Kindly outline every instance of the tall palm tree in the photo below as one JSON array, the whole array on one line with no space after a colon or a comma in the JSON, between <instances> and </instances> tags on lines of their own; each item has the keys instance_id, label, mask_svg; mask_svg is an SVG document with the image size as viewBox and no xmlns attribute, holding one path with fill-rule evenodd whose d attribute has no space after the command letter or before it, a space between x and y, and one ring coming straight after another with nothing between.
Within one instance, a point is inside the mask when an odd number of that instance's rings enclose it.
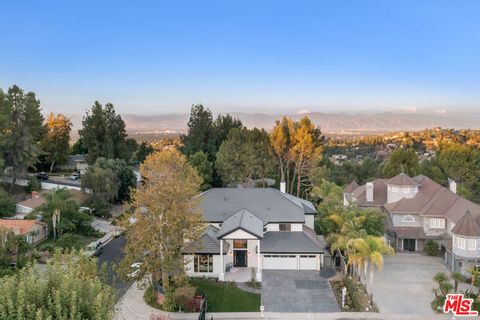
<instances>
[{"instance_id":1,"label":"tall palm tree","mask_svg":"<svg viewBox=\"0 0 480 320\"><path fill-rule=\"evenodd\" d=\"M352 239L349 244L349 260L352 253L354 257L352 262L357 261L362 257L363 257L364 262L358 265L360 266L364 266L365 274L369 268L369 280L367 288L371 290L373 283L373 277L375 268L380 271L383 269L384 260L383 255L390 255L394 254L394 250L391 246L387 244L384 238L371 236L369 235L364 238Z\"/></svg>"}]
</instances>

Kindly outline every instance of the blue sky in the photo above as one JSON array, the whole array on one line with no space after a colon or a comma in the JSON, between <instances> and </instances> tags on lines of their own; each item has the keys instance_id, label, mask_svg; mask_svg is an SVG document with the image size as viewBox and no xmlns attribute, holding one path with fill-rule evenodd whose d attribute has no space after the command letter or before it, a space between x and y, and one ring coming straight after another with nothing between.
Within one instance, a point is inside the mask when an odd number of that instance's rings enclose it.
<instances>
[{"instance_id":1,"label":"blue sky","mask_svg":"<svg viewBox=\"0 0 480 320\"><path fill-rule=\"evenodd\" d=\"M308 111L431 111L474 110L480 106L480 1L405 0L267 1L230 0L218 1L45 1L9 1L2 3L0 13L0 89L15 84L37 93L45 110L81 114L96 100L111 101L121 113L163 114L188 112L191 104L202 102L215 112L238 111L267 113Z\"/></svg>"}]
</instances>

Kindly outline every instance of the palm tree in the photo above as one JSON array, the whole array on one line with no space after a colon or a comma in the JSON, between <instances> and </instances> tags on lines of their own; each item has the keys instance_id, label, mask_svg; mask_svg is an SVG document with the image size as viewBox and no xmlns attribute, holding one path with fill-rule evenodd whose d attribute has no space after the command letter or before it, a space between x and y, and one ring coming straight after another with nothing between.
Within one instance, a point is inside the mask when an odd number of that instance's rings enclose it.
<instances>
[{"instance_id":1,"label":"palm tree","mask_svg":"<svg viewBox=\"0 0 480 320\"><path fill-rule=\"evenodd\" d=\"M468 271L472 276L471 281L471 285L474 287L477 281L480 277L480 268L473 266Z\"/></svg>"},{"instance_id":2,"label":"palm tree","mask_svg":"<svg viewBox=\"0 0 480 320\"><path fill-rule=\"evenodd\" d=\"M345 212L333 214L329 216L329 219L334 222L337 227L338 231L327 236L327 242L331 243L331 249L332 253L337 250L343 251L347 249L347 244L349 240L358 238L362 238L367 235L365 230L363 229L362 224L366 218L363 213L360 213L353 210L350 210Z\"/></svg>"},{"instance_id":3,"label":"palm tree","mask_svg":"<svg viewBox=\"0 0 480 320\"><path fill-rule=\"evenodd\" d=\"M458 292L458 286L459 282L464 281L464 279L463 275L459 272L453 272L450 276L453 281L454 279L454 291L457 292Z\"/></svg>"},{"instance_id":4,"label":"palm tree","mask_svg":"<svg viewBox=\"0 0 480 320\"><path fill-rule=\"evenodd\" d=\"M349 254L354 254L353 261L359 261L360 257L363 257L364 263L360 263L359 266L363 265L366 273L367 269L369 269L369 282L367 288L372 288L373 282L373 277L375 268L380 271L383 269L384 260L383 255L390 255L394 254L394 250L391 246L387 244L384 238L371 236L369 235L368 237L355 239L350 241L349 248L350 250Z\"/></svg>"},{"instance_id":5,"label":"palm tree","mask_svg":"<svg viewBox=\"0 0 480 320\"><path fill-rule=\"evenodd\" d=\"M433 280L438 283L439 288L437 289L433 289L433 291L436 297L442 296L446 296L446 294L450 292L453 288L453 287L449 281L449 279L448 275L443 272L439 272L434 275ZM440 290L440 292L437 291Z\"/></svg>"}]
</instances>

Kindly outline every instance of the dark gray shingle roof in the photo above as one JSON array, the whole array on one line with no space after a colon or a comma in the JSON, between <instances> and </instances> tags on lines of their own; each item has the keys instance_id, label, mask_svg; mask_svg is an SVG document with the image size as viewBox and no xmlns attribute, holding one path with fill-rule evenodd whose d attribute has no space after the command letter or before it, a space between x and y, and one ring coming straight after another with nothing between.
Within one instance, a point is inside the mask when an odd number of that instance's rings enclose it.
<instances>
[{"instance_id":1,"label":"dark gray shingle roof","mask_svg":"<svg viewBox=\"0 0 480 320\"><path fill-rule=\"evenodd\" d=\"M324 242L315 234L313 230L305 226L304 225L303 231L293 232L266 232L260 243L260 249L261 253L319 253L324 252Z\"/></svg>"},{"instance_id":2,"label":"dark gray shingle roof","mask_svg":"<svg viewBox=\"0 0 480 320\"><path fill-rule=\"evenodd\" d=\"M184 253L209 254L220 254L220 240L217 239L219 229L211 225L209 225L201 237L199 241L189 243L183 250ZM224 255L228 251L229 245L225 240L224 245L223 251Z\"/></svg>"},{"instance_id":3,"label":"dark gray shingle roof","mask_svg":"<svg viewBox=\"0 0 480 320\"><path fill-rule=\"evenodd\" d=\"M228 218L223 222L221 227L217 234L217 237L220 238L233 232L239 229L243 230L259 238L263 238L263 221L261 220L248 210L246 209L242 209Z\"/></svg>"},{"instance_id":4,"label":"dark gray shingle roof","mask_svg":"<svg viewBox=\"0 0 480 320\"><path fill-rule=\"evenodd\" d=\"M254 214L265 224L272 222L288 222L305 223L305 207L314 212L315 208L312 203L294 196L282 193L278 190L270 188L258 188L254 189L244 188L214 188L207 191L202 194L203 199L200 204L205 220L209 222L222 222L242 209L246 209Z\"/></svg>"}]
</instances>

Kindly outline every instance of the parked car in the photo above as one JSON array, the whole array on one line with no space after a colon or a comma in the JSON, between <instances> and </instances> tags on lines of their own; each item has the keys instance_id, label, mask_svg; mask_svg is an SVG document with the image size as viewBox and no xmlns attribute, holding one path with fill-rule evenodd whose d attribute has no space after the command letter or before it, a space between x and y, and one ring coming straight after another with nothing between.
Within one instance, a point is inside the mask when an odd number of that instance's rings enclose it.
<instances>
[{"instance_id":1,"label":"parked car","mask_svg":"<svg viewBox=\"0 0 480 320\"><path fill-rule=\"evenodd\" d=\"M134 263L130 266L132 270L127 276L130 278L135 278L138 274L140 272L140 268L142 264L141 262L138 262Z\"/></svg>"},{"instance_id":2,"label":"parked car","mask_svg":"<svg viewBox=\"0 0 480 320\"><path fill-rule=\"evenodd\" d=\"M96 241L91 243L86 247L86 248L85 252L88 257L92 257L100 255L103 251L103 246L101 242L102 241Z\"/></svg>"},{"instance_id":3,"label":"parked car","mask_svg":"<svg viewBox=\"0 0 480 320\"><path fill-rule=\"evenodd\" d=\"M72 175L68 176L68 179L73 180L77 180L81 178L81 176L79 172L76 172L72 173Z\"/></svg>"},{"instance_id":4,"label":"parked car","mask_svg":"<svg viewBox=\"0 0 480 320\"><path fill-rule=\"evenodd\" d=\"M44 181L49 179L48 173L47 175L45 172L41 172L36 175L36 176L39 181Z\"/></svg>"}]
</instances>

